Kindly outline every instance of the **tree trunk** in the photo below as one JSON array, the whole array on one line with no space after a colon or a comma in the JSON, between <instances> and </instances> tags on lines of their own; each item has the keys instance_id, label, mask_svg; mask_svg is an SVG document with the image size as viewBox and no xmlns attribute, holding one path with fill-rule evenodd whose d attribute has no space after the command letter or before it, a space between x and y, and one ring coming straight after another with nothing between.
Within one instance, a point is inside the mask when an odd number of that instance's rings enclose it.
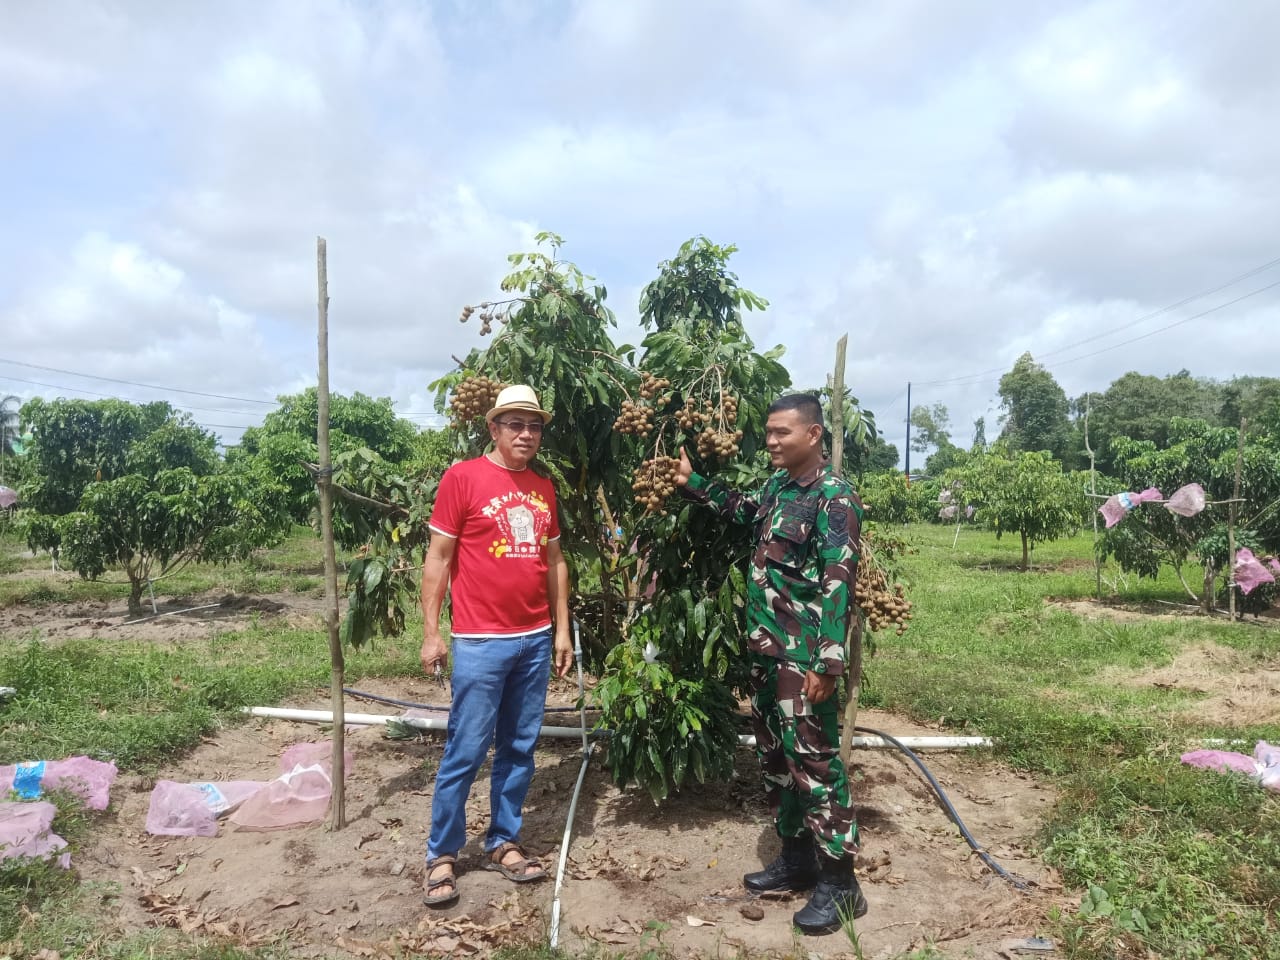
<instances>
[{"instance_id":1,"label":"tree trunk","mask_svg":"<svg viewBox=\"0 0 1280 960\"><path fill-rule=\"evenodd\" d=\"M130 594L128 602L128 610L130 614L137 615L143 613L142 602L142 597L144 586L146 581L142 579L131 578L130 583Z\"/></svg>"},{"instance_id":2,"label":"tree trunk","mask_svg":"<svg viewBox=\"0 0 1280 960\"><path fill-rule=\"evenodd\" d=\"M1029 553L1028 538L1026 532L1021 532L1022 552L1022 569L1024 572L1029 570Z\"/></svg>"}]
</instances>

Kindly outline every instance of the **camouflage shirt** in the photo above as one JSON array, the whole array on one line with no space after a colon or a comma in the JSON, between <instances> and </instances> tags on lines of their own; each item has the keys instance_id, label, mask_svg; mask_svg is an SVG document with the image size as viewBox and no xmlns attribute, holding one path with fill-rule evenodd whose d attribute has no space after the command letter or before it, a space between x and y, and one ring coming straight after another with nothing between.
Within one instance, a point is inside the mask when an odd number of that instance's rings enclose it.
<instances>
[{"instance_id":1,"label":"camouflage shirt","mask_svg":"<svg viewBox=\"0 0 1280 960\"><path fill-rule=\"evenodd\" d=\"M784 469L772 474L755 500L693 472L684 491L687 498L716 506L725 518L753 526L757 537L745 602L750 649L757 653L794 662L817 673L842 674L845 666L844 642L851 615L863 506L849 484L834 474L825 460L811 473L793 480Z\"/></svg>"}]
</instances>

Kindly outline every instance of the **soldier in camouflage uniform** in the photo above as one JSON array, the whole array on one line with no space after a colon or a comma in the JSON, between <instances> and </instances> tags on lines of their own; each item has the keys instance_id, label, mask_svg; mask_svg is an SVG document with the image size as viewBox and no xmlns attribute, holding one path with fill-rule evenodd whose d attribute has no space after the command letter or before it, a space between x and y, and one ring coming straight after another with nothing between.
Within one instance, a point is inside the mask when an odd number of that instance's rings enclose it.
<instances>
[{"instance_id":1,"label":"soldier in camouflage uniform","mask_svg":"<svg viewBox=\"0 0 1280 960\"><path fill-rule=\"evenodd\" d=\"M868 908L852 872L858 833L845 769L840 757L836 681L845 671L845 638L850 622L863 507L849 484L836 476L822 452L823 424L821 406L811 394L779 397L769 408L765 442L775 469L756 500L694 473L683 450L677 481L685 497L714 506L729 521L753 525L757 539L745 601L751 663L752 719L768 798L782 844L782 854L761 871L745 875L743 884L753 892L814 889L809 903L792 918L797 927L810 934L838 929L841 915L861 916Z\"/></svg>"}]
</instances>

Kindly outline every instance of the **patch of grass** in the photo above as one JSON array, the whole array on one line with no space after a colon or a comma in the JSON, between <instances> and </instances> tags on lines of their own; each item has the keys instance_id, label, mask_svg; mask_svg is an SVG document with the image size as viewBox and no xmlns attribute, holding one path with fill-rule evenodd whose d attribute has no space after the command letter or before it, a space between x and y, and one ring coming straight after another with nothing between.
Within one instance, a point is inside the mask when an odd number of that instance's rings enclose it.
<instances>
[{"instance_id":1,"label":"patch of grass","mask_svg":"<svg viewBox=\"0 0 1280 960\"><path fill-rule=\"evenodd\" d=\"M198 742L200 737L237 718L242 706L273 704L299 691L326 688L329 672L327 641L321 632L258 624L241 631L218 634L206 640L165 647L111 637L68 641L52 647L35 640L0 654L0 674L18 693L0 708L0 764L26 759L52 759L82 753L132 769L150 765ZM363 677L414 674L418 671L414 634L408 633L396 640L380 640L373 648L348 655L348 680L354 683Z\"/></svg>"},{"instance_id":2,"label":"patch of grass","mask_svg":"<svg viewBox=\"0 0 1280 960\"><path fill-rule=\"evenodd\" d=\"M1203 617L1151 617L1130 622L1083 618L1045 602L1049 597L1090 597L1095 585L1087 535L1041 546L1033 561L1041 570L1023 574L1009 569L1017 543L966 529L955 552L950 549L952 530L923 526L905 531L918 550L901 560L914 608L911 629L902 637L884 638L867 666L872 678L866 699L884 708L998 738L1000 753L1013 765L1052 775L1063 796L1044 836L1047 859L1084 892L1079 910L1059 919L1059 934L1070 956L1084 960L1120 957L1280 957L1280 804L1252 781L1182 766L1177 755L1204 737L1239 737L1251 743L1276 731L1193 723L1182 713L1195 694L1127 686L1124 674L1170 664L1184 649L1207 641L1241 651L1243 660L1274 663L1280 654L1280 632ZM1177 578L1165 570L1157 581L1128 582L1120 601L1145 603L1187 600Z\"/></svg>"}]
</instances>

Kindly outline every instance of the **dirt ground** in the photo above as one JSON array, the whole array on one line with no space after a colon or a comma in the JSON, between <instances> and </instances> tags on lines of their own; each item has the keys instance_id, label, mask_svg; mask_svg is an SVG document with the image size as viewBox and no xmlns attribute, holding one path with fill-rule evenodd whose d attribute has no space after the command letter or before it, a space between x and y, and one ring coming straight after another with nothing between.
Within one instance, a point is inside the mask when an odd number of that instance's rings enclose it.
<instances>
[{"instance_id":1,"label":"dirt ground","mask_svg":"<svg viewBox=\"0 0 1280 960\"><path fill-rule=\"evenodd\" d=\"M243 942L267 942L284 932L298 956L323 956L340 947L357 956L393 956L395 946L483 953L493 943L548 934L555 882L517 886L481 868L479 838L487 824L486 767L468 805L469 842L461 857L459 904L441 912L421 906L422 861L434 770L442 753L442 737L432 734L415 741L389 741L378 727L351 730L346 829L336 833L317 826L267 833L240 832L226 822L214 838L152 838L143 830L152 782L126 776L115 787L115 807L76 864L85 880L118 884L121 895L111 903L115 922L127 929L159 924L232 935ZM597 759L589 761L571 832L561 899L560 943L568 947L594 941L616 951L659 940L679 956L795 950L790 917L802 899L748 900L739 878L775 854L777 845L757 781L754 756L742 750L733 782L690 789L657 808L644 793L614 788ZM1011 873L1033 882L1029 894L1018 893L973 856L914 769L897 753L863 750L854 764L863 844L858 870L872 910L858 925L865 957L887 956L930 941L955 956L998 957L1008 940L1035 935L1048 908L1066 899L1056 878L1025 846L1053 799L1052 790L978 757L933 753L926 760L972 831ZM172 780L269 779L285 746L324 737L317 729L285 721L257 720L222 732L163 774ZM572 793L581 769L580 741L544 740L526 808L525 845L555 873ZM442 699L430 684L383 682L375 692L403 699ZM839 933L804 941L804 951L832 957L851 950L847 937ZM899 733L923 732L893 718L867 711L859 723ZM743 910L750 902L761 906L762 919L748 919ZM552 714L549 723L567 724L574 715ZM324 708L324 697L295 705ZM567 688L556 699L572 700Z\"/></svg>"},{"instance_id":2,"label":"dirt ground","mask_svg":"<svg viewBox=\"0 0 1280 960\"><path fill-rule=\"evenodd\" d=\"M495 944L549 936L557 871L570 801L582 767L581 741L542 739L526 809L525 842L552 875L540 884L516 885L481 867L480 838L488 822L487 764L468 804L469 840L460 862L459 903L435 912L421 905L422 861L435 771L444 745L441 734L391 741L382 727L351 728L347 741L353 760L347 783L347 828L336 833L321 825L265 833L242 832L225 821L213 838L164 838L146 834L145 821L154 780L124 774L112 790L112 809L98 818L93 840L73 861L83 881L100 891L104 926L127 931L158 925L221 936L244 945L285 941L298 957L394 957L409 952L485 956ZM748 899L740 877L776 854L777 846L751 751L742 749L733 782L690 788L659 807L639 790L622 791L610 784L598 751L588 763L571 830L560 900L559 945L637 954L660 945L678 956L784 955L830 957L855 955L844 932L797 940L789 920L803 898ZM1012 958L1011 943L1044 932L1048 910L1077 902L1030 850L1030 840L1055 799L1052 789L974 753L930 753L923 756L973 834L1009 872L1030 882L1020 893L972 854L913 765L896 751L859 750L855 757L855 791L863 844L857 871L872 909L857 925L863 957L889 957L930 942L949 957ZM287 745L326 738L318 727L286 721L254 719L222 730L159 775L177 781L272 779ZM319 601L295 594L264 597L208 597L160 610L216 602L211 609L132 624L129 635L168 643L247 623L255 616L314 619ZM124 609L89 603L0 611L0 635L37 630L50 639L97 635L126 621ZM362 683L371 694L447 706L447 692L424 678ZM893 716L864 710L858 724L898 734L933 732ZM568 707L576 701L576 681L554 683L550 704ZM398 713L399 708L350 700L349 712ZM327 690L287 705L327 709ZM548 713L549 725L577 725L578 714Z\"/></svg>"}]
</instances>

